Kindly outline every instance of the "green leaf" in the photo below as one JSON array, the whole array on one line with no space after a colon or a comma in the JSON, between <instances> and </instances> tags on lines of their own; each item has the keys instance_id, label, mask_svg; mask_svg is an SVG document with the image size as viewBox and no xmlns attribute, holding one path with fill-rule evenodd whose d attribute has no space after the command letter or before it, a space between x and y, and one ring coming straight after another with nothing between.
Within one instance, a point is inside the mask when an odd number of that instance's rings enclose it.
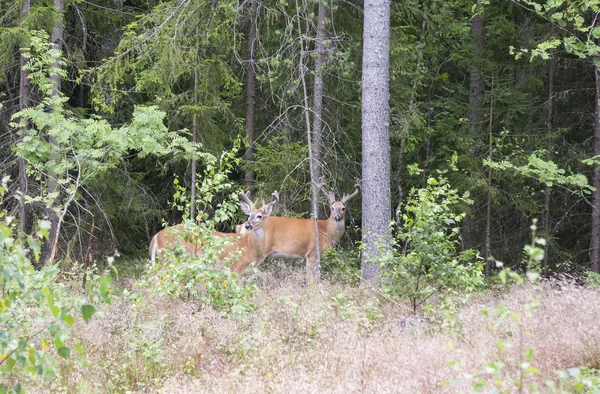
<instances>
[{"instance_id":1,"label":"green leaf","mask_svg":"<svg viewBox=\"0 0 600 394\"><path fill-rule=\"evenodd\" d=\"M70 315L65 315L63 318L63 320L69 327L73 325L74 323L74 318Z\"/></svg>"},{"instance_id":2,"label":"green leaf","mask_svg":"<svg viewBox=\"0 0 600 394\"><path fill-rule=\"evenodd\" d=\"M82 316L85 322L88 322L89 320L94 314L96 310L95 307L89 304L85 304L81 306L81 310Z\"/></svg>"},{"instance_id":3,"label":"green leaf","mask_svg":"<svg viewBox=\"0 0 600 394\"><path fill-rule=\"evenodd\" d=\"M67 347L64 346L59 348L58 347L57 351L60 356L66 359L69 358L71 350Z\"/></svg>"},{"instance_id":4,"label":"green leaf","mask_svg":"<svg viewBox=\"0 0 600 394\"><path fill-rule=\"evenodd\" d=\"M59 316L60 312L60 308L57 306L56 305L52 305L50 308L51 311L54 317L57 318Z\"/></svg>"}]
</instances>

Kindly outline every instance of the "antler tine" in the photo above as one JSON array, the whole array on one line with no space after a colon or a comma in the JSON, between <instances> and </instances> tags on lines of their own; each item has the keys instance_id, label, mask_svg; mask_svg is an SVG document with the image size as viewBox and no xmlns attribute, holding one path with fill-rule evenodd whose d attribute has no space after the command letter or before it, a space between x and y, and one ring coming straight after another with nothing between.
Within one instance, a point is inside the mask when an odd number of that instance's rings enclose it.
<instances>
[{"instance_id":1,"label":"antler tine","mask_svg":"<svg viewBox=\"0 0 600 394\"><path fill-rule=\"evenodd\" d=\"M357 179L355 185L354 184L355 190L352 194L348 195L344 194L343 199L342 197L341 202L345 204L349 201L355 197L360 193L361 189L360 180Z\"/></svg>"},{"instance_id":2,"label":"antler tine","mask_svg":"<svg viewBox=\"0 0 600 394\"><path fill-rule=\"evenodd\" d=\"M255 205L249 198L250 191L245 192L247 193L241 192L239 194L239 199L246 203L253 209L255 208Z\"/></svg>"},{"instance_id":3,"label":"antler tine","mask_svg":"<svg viewBox=\"0 0 600 394\"><path fill-rule=\"evenodd\" d=\"M279 202L279 193L276 191L275 190L272 194L272 195L274 199L273 201L268 204L270 205L274 205Z\"/></svg>"},{"instance_id":4,"label":"antler tine","mask_svg":"<svg viewBox=\"0 0 600 394\"><path fill-rule=\"evenodd\" d=\"M330 204L332 204L336 201L335 197L335 193L331 191L326 191L324 187L324 183L322 178L320 178L318 183L316 183L316 185L321 192L328 200Z\"/></svg>"}]
</instances>

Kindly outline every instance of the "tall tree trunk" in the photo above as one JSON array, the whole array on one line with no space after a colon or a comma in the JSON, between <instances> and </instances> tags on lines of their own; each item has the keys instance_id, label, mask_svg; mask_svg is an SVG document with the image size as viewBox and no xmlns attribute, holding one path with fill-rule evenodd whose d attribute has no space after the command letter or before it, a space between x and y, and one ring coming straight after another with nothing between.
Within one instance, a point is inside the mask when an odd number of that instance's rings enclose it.
<instances>
[{"instance_id":1,"label":"tall tree trunk","mask_svg":"<svg viewBox=\"0 0 600 394\"><path fill-rule=\"evenodd\" d=\"M470 97L469 101L470 105L469 120L469 125L468 129L469 133L475 140L475 152L477 148L478 132L481 127L481 108L483 103L485 88L480 65L480 60L483 56L485 47L486 27L482 16L478 15L473 18L471 29L473 49L472 47L473 63L470 72L470 79L469 83Z\"/></svg>"},{"instance_id":2,"label":"tall tree trunk","mask_svg":"<svg viewBox=\"0 0 600 394\"><path fill-rule=\"evenodd\" d=\"M320 282L320 246L319 241L318 217L314 214L318 212L318 189L317 184L319 180L317 177L317 171L315 163L314 153L309 112L308 95L306 83L304 58L305 52L303 41L301 39L300 44L300 56L299 60L300 78L303 90L304 112L308 149L311 183L311 190L312 214L314 225L316 260L314 268L307 265L307 280L311 282ZM302 32L300 21L298 0L296 0L297 18L298 33ZM303 2L303 9L306 13L306 2ZM309 30L307 26L306 30L307 34Z\"/></svg>"},{"instance_id":3,"label":"tall tree trunk","mask_svg":"<svg viewBox=\"0 0 600 394\"><path fill-rule=\"evenodd\" d=\"M324 48L325 28L325 7L322 1L320 1L318 7L317 33L316 36L316 49L317 55L315 61L314 70L315 74L314 85L313 112L313 155L316 179L320 179L322 175L322 125L323 103L323 93L324 89L323 80L323 64L325 52ZM313 215L319 217L318 204L313 204Z\"/></svg>"},{"instance_id":4,"label":"tall tree trunk","mask_svg":"<svg viewBox=\"0 0 600 394\"><path fill-rule=\"evenodd\" d=\"M492 196L491 192L492 186L492 167L488 168L487 189L486 225L485 232L484 250L485 266L485 277L488 278L492 263L491 242L491 231L492 209ZM489 132L488 139L488 160L492 161L493 157L492 153L493 147L493 133L492 135L493 127L493 78L490 94Z\"/></svg>"},{"instance_id":5,"label":"tall tree trunk","mask_svg":"<svg viewBox=\"0 0 600 394\"><path fill-rule=\"evenodd\" d=\"M50 221L51 225L45 258L45 264L49 263L52 264L56 256L58 240L60 233L60 222L59 217L56 212L57 206L54 202L47 208L47 214ZM56 10L57 15L56 20L56 25L51 36L51 43L57 50L62 50L63 38L64 4L64 0L54 0L53 4ZM49 171L48 178L48 194L59 193L57 178L57 174ZM58 96L61 91L61 84L60 75L54 74L50 76L53 84L52 96ZM56 146L56 141L53 136L49 136L48 140L51 145ZM54 152L54 160L57 160L58 153ZM59 67L59 64L55 64L54 67Z\"/></svg>"},{"instance_id":6,"label":"tall tree trunk","mask_svg":"<svg viewBox=\"0 0 600 394\"><path fill-rule=\"evenodd\" d=\"M254 173L252 167L254 160L255 121L255 106L256 84L256 48L258 17L258 4L259 0L252 0L251 7L251 19L248 34L248 63L246 93L246 119L245 126L248 143L244 157L246 163L246 167L244 179L244 184L251 192L254 185Z\"/></svg>"},{"instance_id":7,"label":"tall tree trunk","mask_svg":"<svg viewBox=\"0 0 600 394\"><path fill-rule=\"evenodd\" d=\"M197 108L198 104L198 71L196 68L194 71L194 109L192 121L192 141L195 145L199 141L198 122ZM190 220L195 220L196 194L197 172L197 158L194 157L191 164L191 197L190 216Z\"/></svg>"},{"instance_id":8,"label":"tall tree trunk","mask_svg":"<svg viewBox=\"0 0 600 394\"><path fill-rule=\"evenodd\" d=\"M591 268L593 272L600 273L600 163L595 163L593 171L593 186L595 189L592 195L592 229L591 252ZM596 56L594 69L595 73L595 107L594 130L594 156L600 155L600 67L600 56Z\"/></svg>"},{"instance_id":9,"label":"tall tree trunk","mask_svg":"<svg viewBox=\"0 0 600 394\"><path fill-rule=\"evenodd\" d=\"M390 27L390 0L365 0L364 7L363 54L362 75L362 183L362 229L364 249L361 258L361 275L367 282L378 284L380 274L378 262L389 250L391 210L390 163L389 124L389 61Z\"/></svg>"},{"instance_id":10,"label":"tall tree trunk","mask_svg":"<svg viewBox=\"0 0 600 394\"><path fill-rule=\"evenodd\" d=\"M472 51L469 86L469 121L467 130L468 136L472 139L473 143L467 154L474 157L479 151L482 143L482 108L484 100L485 88L481 66L481 60L484 55L486 31L485 22L482 16L479 14L473 17L471 29ZM477 236L481 231L472 215L467 215L463 222L463 247L470 248L479 246ZM484 202L480 200L475 199L471 212L476 212ZM481 6L478 0L476 11L480 13Z\"/></svg>"},{"instance_id":11,"label":"tall tree trunk","mask_svg":"<svg viewBox=\"0 0 600 394\"><path fill-rule=\"evenodd\" d=\"M547 119L547 137L546 160L549 161L552 159L553 142L553 101L554 89L553 85L554 63L552 57L547 61L548 81ZM545 190L544 219L544 223L546 242L544 246L544 258L542 264L542 272L546 277L548 273L549 263L548 247L551 234L550 202L550 188L546 185Z\"/></svg>"},{"instance_id":12,"label":"tall tree trunk","mask_svg":"<svg viewBox=\"0 0 600 394\"><path fill-rule=\"evenodd\" d=\"M30 207L25 200L25 196L28 195L28 180L26 172L26 160L20 156L17 160L18 162L18 186L19 194L21 195L20 206L21 231L25 234L30 234L32 226L31 213ZM19 110L24 110L30 106L31 98L31 87L29 79L29 71L24 68L28 61L28 60L21 51L20 58L20 77L19 100ZM30 0L25 0L22 7L21 13L22 19L25 19L29 13L30 9ZM20 138L21 140L24 136L23 134Z\"/></svg>"}]
</instances>

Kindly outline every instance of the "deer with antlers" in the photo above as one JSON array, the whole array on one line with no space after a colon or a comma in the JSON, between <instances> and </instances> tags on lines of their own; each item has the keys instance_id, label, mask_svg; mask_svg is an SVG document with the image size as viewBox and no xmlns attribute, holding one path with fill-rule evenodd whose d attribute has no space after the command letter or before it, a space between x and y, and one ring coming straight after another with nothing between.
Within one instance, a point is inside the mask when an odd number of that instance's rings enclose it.
<instances>
[{"instance_id":1,"label":"deer with antlers","mask_svg":"<svg viewBox=\"0 0 600 394\"><path fill-rule=\"evenodd\" d=\"M268 217L265 225L266 237L265 250L269 251L271 256L289 258L304 258L307 263L307 276L309 280L315 280L315 265L317 258L314 219L303 219L279 217ZM317 184L319 189L327 199L330 205L330 214L328 220L318 220L319 246L320 259L326 250L332 247L341 239L345 232L345 217L347 210L347 203L360 193L360 182L355 183L355 190L352 194L343 196L340 200L336 200L334 191L326 191L322 181Z\"/></svg>"},{"instance_id":2,"label":"deer with antlers","mask_svg":"<svg viewBox=\"0 0 600 394\"><path fill-rule=\"evenodd\" d=\"M244 234L213 232L213 236L224 238L228 241L218 256L220 260L236 252L240 252L240 256L230 265L231 272L241 273L252 263L258 264L266 258L270 251L266 248L267 230L265 224L267 218L272 212L274 206L279 200L279 195L276 190L272 195L275 200L258 208L249 198L249 192L239 193L241 210L248 215L248 220L243 224ZM185 241L182 236L184 232L183 225L177 225L160 230L151 240L149 251L151 263L154 264L162 249L183 246L185 252L191 255L203 256L202 242L197 243Z\"/></svg>"}]
</instances>

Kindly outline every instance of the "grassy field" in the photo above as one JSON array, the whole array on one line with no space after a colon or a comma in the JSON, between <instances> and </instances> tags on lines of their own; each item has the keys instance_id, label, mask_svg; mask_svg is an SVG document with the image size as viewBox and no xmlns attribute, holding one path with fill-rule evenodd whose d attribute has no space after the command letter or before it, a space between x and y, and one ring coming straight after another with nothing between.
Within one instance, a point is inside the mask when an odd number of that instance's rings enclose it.
<instances>
[{"instance_id":1,"label":"grassy field","mask_svg":"<svg viewBox=\"0 0 600 394\"><path fill-rule=\"evenodd\" d=\"M52 392L85 393L134 392L195 393L201 392L228 393L437 393L472 392L474 388L490 393L496 388L504 392L533 392L538 385L540 392L569 392L577 390L571 378L559 383L556 371L582 366L600 368L600 295L598 289L565 280L546 281L538 285L521 285L484 292L432 314L421 311L415 315L403 303L388 301L369 289L324 282L317 286L303 285L303 270L281 263L258 273L257 284L260 291L256 299L257 309L246 318L233 318L195 301L158 297L136 287L134 278L117 280L123 291L101 316L95 316L90 323L77 322L72 329L73 337L85 347L88 364L84 369L72 360L63 361L60 367L61 377L50 386ZM48 392L49 384L41 380L25 382L25 389L32 392ZM545 385L553 379L559 388L551 389Z\"/></svg>"}]
</instances>

